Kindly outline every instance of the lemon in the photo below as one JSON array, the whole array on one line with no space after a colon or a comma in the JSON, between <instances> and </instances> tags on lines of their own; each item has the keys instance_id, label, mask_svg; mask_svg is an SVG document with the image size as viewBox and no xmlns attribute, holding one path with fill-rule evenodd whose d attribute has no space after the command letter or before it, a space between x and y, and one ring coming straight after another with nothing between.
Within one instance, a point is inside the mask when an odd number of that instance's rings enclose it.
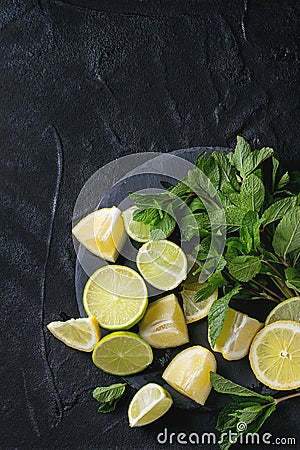
<instances>
[{"instance_id":1,"label":"lemon","mask_svg":"<svg viewBox=\"0 0 300 450\"><path fill-rule=\"evenodd\" d=\"M216 352L220 352L226 360L237 360L243 358L248 354L251 343L254 337L263 326L263 324L247 315L229 308L226 317L220 336L219 336L213 349Z\"/></svg>"},{"instance_id":2,"label":"lemon","mask_svg":"<svg viewBox=\"0 0 300 450\"><path fill-rule=\"evenodd\" d=\"M170 408L173 402L172 398L168 391L156 383L148 383L136 392L129 406L128 411L129 425L132 427L136 427L146 425L155 421L167 412Z\"/></svg>"},{"instance_id":3,"label":"lemon","mask_svg":"<svg viewBox=\"0 0 300 450\"><path fill-rule=\"evenodd\" d=\"M249 356L251 367L257 379L274 390L288 390L295 389L300 387L300 323L289 321L277 321L266 326L257 334L252 343Z\"/></svg>"},{"instance_id":4,"label":"lemon","mask_svg":"<svg viewBox=\"0 0 300 450\"><path fill-rule=\"evenodd\" d=\"M136 334L131 332L120 331L112 333L104 337L100 341L95 347L92 356L93 361L96 366L106 372L114 375L127 376L144 370L153 360L153 354L150 345Z\"/></svg>"},{"instance_id":5,"label":"lemon","mask_svg":"<svg viewBox=\"0 0 300 450\"><path fill-rule=\"evenodd\" d=\"M196 293L205 285L198 282L194 282L192 283L184 283L183 289L180 293L183 301L183 309L187 324L197 321L207 316L209 312L210 308L212 304L218 297L218 292L217 288L212 295L206 299L199 302L195 302L194 298Z\"/></svg>"},{"instance_id":6,"label":"lemon","mask_svg":"<svg viewBox=\"0 0 300 450\"><path fill-rule=\"evenodd\" d=\"M113 207L100 209L91 213L85 217L72 229L72 233L79 242L92 253L103 259L111 262L115 262L125 242L126 234L120 210L114 206Z\"/></svg>"},{"instance_id":7,"label":"lemon","mask_svg":"<svg viewBox=\"0 0 300 450\"><path fill-rule=\"evenodd\" d=\"M116 265L107 265L97 270L88 280L85 287L83 297L83 304L88 316L95 316L101 327L111 330L126 329L131 327L139 321L143 316L146 310L148 302L147 289L144 281L140 275L132 269L124 266Z\"/></svg>"},{"instance_id":8,"label":"lemon","mask_svg":"<svg viewBox=\"0 0 300 450\"><path fill-rule=\"evenodd\" d=\"M65 343L66 345L71 347L75 349L87 352L91 352L101 337L100 330L98 323L95 317L91 317L89 318L71 319L64 322L60 321L56 321L52 322L47 325L48 330L58 339Z\"/></svg>"},{"instance_id":9,"label":"lemon","mask_svg":"<svg viewBox=\"0 0 300 450\"><path fill-rule=\"evenodd\" d=\"M144 279L156 288L165 291L174 289L176 287L186 278L187 274L188 265L186 256L180 247L171 241L165 240L157 240L147 242L139 249L136 262L138 268Z\"/></svg>"},{"instance_id":10,"label":"lemon","mask_svg":"<svg viewBox=\"0 0 300 450\"><path fill-rule=\"evenodd\" d=\"M167 348L174 347L185 344L189 341L188 331L183 312L174 293L153 302L149 305L143 318L139 325L139 335L143 338L153 347L158 348Z\"/></svg>"},{"instance_id":11,"label":"lemon","mask_svg":"<svg viewBox=\"0 0 300 450\"><path fill-rule=\"evenodd\" d=\"M133 218L133 214L138 208L134 206L124 211L122 214L125 229L128 235L135 241L143 243L149 241L151 236L150 231L150 225L142 222L135 221Z\"/></svg>"},{"instance_id":12,"label":"lemon","mask_svg":"<svg viewBox=\"0 0 300 450\"><path fill-rule=\"evenodd\" d=\"M265 324L267 325L274 322L282 320L289 320L297 322L300 322L300 297L294 297L284 301L280 303L271 311L266 320Z\"/></svg>"},{"instance_id":13,"label":"lemon","mask_svg":"<svg viewBox=\"0 0 300 450\"><path fill-rule=\"evenodd\" d=\"M199 404L204 405L211 390L210 372L216 372L217 364L214 355L207 349L201 346L192 346L179 353L169 364L163 373L162 378L177 391L190 398Z\"/></svg>"}]
</instances>

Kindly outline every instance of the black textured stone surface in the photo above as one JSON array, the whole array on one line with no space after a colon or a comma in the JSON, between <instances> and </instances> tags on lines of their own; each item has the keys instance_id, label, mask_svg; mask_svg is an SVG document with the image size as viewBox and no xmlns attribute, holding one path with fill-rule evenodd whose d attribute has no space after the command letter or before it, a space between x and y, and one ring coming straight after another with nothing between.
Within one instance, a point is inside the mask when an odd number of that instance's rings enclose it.
<instances>
[{"instance_id":1,"label":"black textured stone surface","mask_svg":"<svg viewBox=\"0 0 300 450\"><path fill-rule=\"evenodd\" d=\"M36 1L2 1L0 11L1 41L1 230L0 243L1 265L1 440L0 449L119 449L192 448L196 446L175 444L160 446L155 436L166 427L172 432L213 432L217 413L187 412L173 409L157 423L141 429L128 429L126 409L133 392L129 389L114 413L105 416L97 414L97 403L90 397L94 386L112 383L116 378L101 374L91 363L90 356L68 348L50 336L44 325L60 317L61 312L76 317L78 313L74 287L75 256L70 232L73 207L81 187L96 169L113 159L132 152L169 151L179 148L207 145L232 146L238 132L258 146L268 145L277 149L286 165L299 168L299 33L300 17L297 1L143 1ZM300 444L297 400L281 404L276 412L261 430L277 436L295 436ZM202 448L218 448L211 444Z\"/></svg>"}]
</instances>

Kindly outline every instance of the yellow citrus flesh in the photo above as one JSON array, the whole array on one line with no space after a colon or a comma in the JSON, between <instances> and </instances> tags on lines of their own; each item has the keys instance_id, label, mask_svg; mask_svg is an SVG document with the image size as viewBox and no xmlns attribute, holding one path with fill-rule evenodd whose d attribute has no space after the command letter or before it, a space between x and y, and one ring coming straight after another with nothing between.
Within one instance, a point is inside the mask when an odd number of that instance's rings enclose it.
<instances>
[{"instance_id":1,"label":"yellow citrus flesh","mask_svg":"<svg viewBox=\"0 0 300 450\"><path fill-rule=\"evenodd\" d=\"M93 212L85 217L73 228L72 233L79 242L92 253L103 259L111 262L115 262L125 242L126 236L121 212L118 208L114 206L110 208L103 208Z\"/></svg>"},{"instance_id":2,"label":"yellow citrus flesh","mask_svg":"<svg viewBox=\"0 0 300 450\"><path fill-rule=\"evenodd\" d=\"M128 235L134 240L142 243L146 242L150 240L150 225L140 222L133 220L133 214L137 209L137 207L133 206L124 211L122 214L125 229Z\"/></svg>"},{"instance_id":3,"label":"yellow citrus flesh","mask_svg":"<svg viewBox=\"0 0 300 450\"><path fill-rule=\"evenodd\" d=\"M222 353L223 357L228 360L237 360L243 358L248 354L251 343L254 337L263 326L263 324L245 314L239 312L229 307L226 317L220 336L219 336L213 349L214 351Z\"/></svg>"},{"instance_id":4,"label":"yellow citrus flesh","mask_svg":"<svg viewBox=\"0 0 300 450\"><path fill-rule=\"evenodd\" d=\"M170 408L173 402L172 398L168 391L156 383L149 383L137 391L129 405L128 412L129 423L131 427L143 426L153 422L166 413Z\"/></svg>"},{"instance_id":5,"label":"yellow citrus flesh","mask_svg":"<svg viewBox=\"0 0 300 450\"><path fill-rule=\"evenodd\" d=\"M173 293L167 296L153 302L149 305L145 314L139 325L139 335L143 338L154 348L167 348L174 347L185 344L189 341L187 326L185 320L184 315L176 297Z\"/></svg>"},{"instance_id":6,"label":"yellow citrus flesh","mask_svg":"<svg viewBox=\"0 0 300 450\"><path fill-rule=\"evenodd\" d=\"M251 367L257 379L266 385L273 389L280 390L288 390L295 389L300 387L300 323L289 321L277 321L266 326L257 334L252 343L249 356Z\"/></svg>"},{"instance_id":7,"label":"yellow citrus flesh","mask_svg":"<svg viewBox=\"0 0 300 450\"><path fill-rule=\"evenodd\" d=\"M95 316L100 325L104 328L112 330L128 329L138 322L143 316L146 310L148 303L148 298L147 289L144 281L140 275L132 269L124 266L116 265L107 265L97 270L90 278L86 284L83 296L83 304L86 311L89 316Z\"/></svg>"},{"instance_id":8,"label":"yellow citrus flesh","mask_svg":"<svg viewBox=\"0 0 300 450\"><path fill-rule=\"evenodd\" d=\"M210 308L212 304L218 297L218 290L216 290L211 296L206 299L199 302L195 302L194 298L196 293L204 285L196 282L189 284L184 284L183 289L180 293L183 301L183 309L187 324L192 323L201 319L207 316L209 312Z\"/></svg>"},{"instance_id":9,"label":"yellow citrus flesh","mask_svg":"<svg viewBox=\"0 0 300 450\"><path fill-rule=\"evenodd\" d=\"M182 351L172 360L163 373L162 378L171 386L179 392L192 399L199 404L204 405L211 390L210 376L210 372L216 372L217 364L214 355L207 349L201 346L192 346Z\"/></svg>"},{"instance_id":10,"label":"yellow citrus flesh","mask_svg":"<svg viewBox=\"0 0 300 450\"><path fill-rule=\"evenodd\" d=\"M95 317L91 317L89 318L71 319L65 322L59 321L52 322L47 325L48 330L58 339L65 343L67 345L75 349L87 352L91 352L94 348L97 343L100 339L101 335L99 326L97 321Z\"/></svg>"},{"instance_id":11,"label":"yellow citrus flesh","mask_svg":"<svg viewBox=\"0 0 300 450\"><path fill-rule=\"evenodd\" d=\"M267 325L274 322L284 320L289 320L297 322L300 322L300 297L294 297L284 301L280 303L271 311L266 320L265 324Z\"/></svg>"}]
</instances>

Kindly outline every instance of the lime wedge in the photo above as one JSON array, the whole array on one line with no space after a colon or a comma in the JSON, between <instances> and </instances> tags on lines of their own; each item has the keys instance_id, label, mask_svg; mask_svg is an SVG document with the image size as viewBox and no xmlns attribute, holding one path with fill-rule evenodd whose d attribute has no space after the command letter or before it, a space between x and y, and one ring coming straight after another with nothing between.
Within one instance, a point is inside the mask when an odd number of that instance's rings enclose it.
<instances>
[{"instance_id":1,"label":"lime wedge","mask_svg":"<svg viewBox=\"0 0 300 450\"><path fill-rule=\"evenodd\" d=\"M129 208L122 213L124 224L125 229L128 235L134 240L142 243L146 242L150 240L150 225L140 222L133 220L133 214L138 208L134 206Z\"/></svg>"},{"instance_id":2,"label":"lime wedge","mask_svg":"<svg viewBox=\"0 0 300 450\"><path fill-rule=\"evenodd\" d=\"M266 320L265 324L267 325L274 322L282 320L288 320L298 322L300 322L300 297L293 297L280 303L271 311Z\"/></svg>"},{"instance_id":3,"label":"lime wedge","mask_svg":"<svg viewBox=\"0 0 300 450\"><path fill-rule=\"evenodd\" d=\"M131 427L136 427L146 425L152 423L166 413L170 408L173 402L172 398L168 391L156 383L149 383L141 388L134 396L128 408L128 413L129 423Z\"/></svg>"},{"instance_id":4,"label":"lime wedge","mask_svg":"<svg viewBox=\"0 0 300 450\"><path fill-rule=\"evenodd\" d=\"M93 361L96 366L106 372L111 374L123 376L130 375L144 370L153 360L153 354L150 345L136 334L131 332L120 331L112 333L101 339L94 349L92 356Z\"/></svg>"},{"instance_id":5,"label":"lime wedge","mask_svg":"<svg viewBox=\"0 0 300 450\"><path fill-rule=\"evenodd\" d=\"M86 311L89 316L95 316L101 327L111 330L129 329L143 317L148 304L147 289L144 281L140 275L132 269L124 266L116 265L107 265L97 270L86 283L83 296L83 304Z\"/></svg>"},{"instance_id":6,"label":"lime wedge","mask_svg":"<svg viewBox=\"0 0 300 450\"><path fill-rule=\"evenodd\" d=\"M147 242L139 249L136 262L138 268L144 279L156 288L165 291L174 289L176 287L186 278L187 274L188 265L186 256L180 247L171 241L165 240L157 240Z\"/></svg>"}]
</instances>

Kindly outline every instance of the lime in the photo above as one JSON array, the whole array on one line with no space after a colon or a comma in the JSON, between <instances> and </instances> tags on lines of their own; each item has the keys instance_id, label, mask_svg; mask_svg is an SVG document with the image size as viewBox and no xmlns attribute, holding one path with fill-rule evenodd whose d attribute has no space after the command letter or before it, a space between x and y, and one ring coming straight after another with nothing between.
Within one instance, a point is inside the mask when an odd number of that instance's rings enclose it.
<instances>
[{"instance_id":1,"label":"lime","mask_svg":"<svg viewBox=\"0 0 300 450\"><path fill-rule=\"evenodd\" d=\"M173 402L172 398L168 391L156 383L149 383L137 391L129 405L128 412L129 423L131 427L136 427L146 425L155 421L167 412L170 408Z\"/></svg>"},{"instance_id":2,"label":"lime","mask_svg":"<svg viewBox=\"0 0 300 450\"><path fill-rule=\"evenodd\" d=\"M52 322L47 325L48 330L58 339L65 343L67 345L75 349L87 352L91 352L101 337L100 330L98 323L95 317L91 317L89 318L71 319L65 322L59 321Z\"/></svg>"},{"instance_id":3,"label":"lime","mask_svg":"<svg viewBox=\"0 0 300 450\"><path fill-rule=\"evenodd\" d=\"M162 377L168 384L181 393L192 399L199 404L204 405L211 390L210 373L211 371L216 372L217 363L213 354L206 348L197 345L188 348L179 353L169 364L163 373Z\"/></svg>"},{"instance_id":4,"label":"lime","mask_svg":"<svg viewBox=\"0 0 300 450\"><path fill-rule=\"evenodd\" d=\"M158 348L168 348L183 345L189 341L188 331L183 312L174 293L150 303L144 316L139 325L139 335L143 338L153 347Z\"/></svg>"},{"instance_id":5,"label":"lime","mask_svg":"<svg viewBox=\"0 0 300 450\"><path fill-rule=\"evenodd\" d=\"M122 213L124 224L125 229L128 235L135 241L144 243L150 240L150 225L142 222L135 221L133 218L133 214L138 208L134 206L129 208Z\"/></svg>"},{"instance_id":6,"label":"lime","mask_svg":"<svg viewBox=\"0 0 300 450\"><path fill-rule=\"evenodd\" d=\"M85 217L72 229L72 233L79 242L92 253L107 261L115 262L125 242L126 236L123 221L121 216L121 212L118 208L114 206L110 208L103 208L93 212Z\"/></svg>"},{"instance_id":7,"label":"lime","mask_svg":"<svg viewBox=\"0 0 300 450\"><path fill-rule=\"evenodd\" d=\"M265 324L267 325L274 322L284 320L288 320L298 322L300 322L300 297L294 297L284 301L280 303L271 311L266 320Z\"/></svg>"},{"instance_id":8,"label":"lime","mask_svg":"<svg viewBox=\"0 0 300 450\"><path fill-rule=\"evenodd\" d=\"M187 274L188 265L186 256L180 247L171 241L165 240L157 240L147 242L139 249L136 262L138 268L144 279L156 288L165 291L174 289L176 287L186 278Z\"/></svg>"},{"instance_id":9,"label":"lime","mask_svg":"<svg viewBox=\"0 0 300 450\"><path fill-rule=\"evenodd\" d=\"M94 349L92 356L93 361L96 366L106 372L114 375L127 376L144 370L153 360L153 354L150 345L136 334L131 332L120 331L112 333L101 339Z\"/></svg>"},{"instance_id":10,"label":"lime","mask_svg":"<svg viewBox=\"0 0 300 450\"><path fill-rule=\"evenodd\" d=\"M281 390L288 390L295 389L300 387L300 323L289 321L277 321L266 326L257 334L252 343L249 356L251 367L257 379L272 389Z\"/></svg>"},{"instance_id":11,"label":"lime","mask_svg":"<svg viewBox=\"0 0 300 450\"><path fill-rule=\"evenodd\" d=\"M97 270L86 283L83 296L83 304L86 311L89 316L95 316L101 327L111 330L129 329L143 317L148 304L147 293L147 289L144 281L140 275L132 269L124 266L116 265L107 265Z\"/></svg>"}]
</instances>

